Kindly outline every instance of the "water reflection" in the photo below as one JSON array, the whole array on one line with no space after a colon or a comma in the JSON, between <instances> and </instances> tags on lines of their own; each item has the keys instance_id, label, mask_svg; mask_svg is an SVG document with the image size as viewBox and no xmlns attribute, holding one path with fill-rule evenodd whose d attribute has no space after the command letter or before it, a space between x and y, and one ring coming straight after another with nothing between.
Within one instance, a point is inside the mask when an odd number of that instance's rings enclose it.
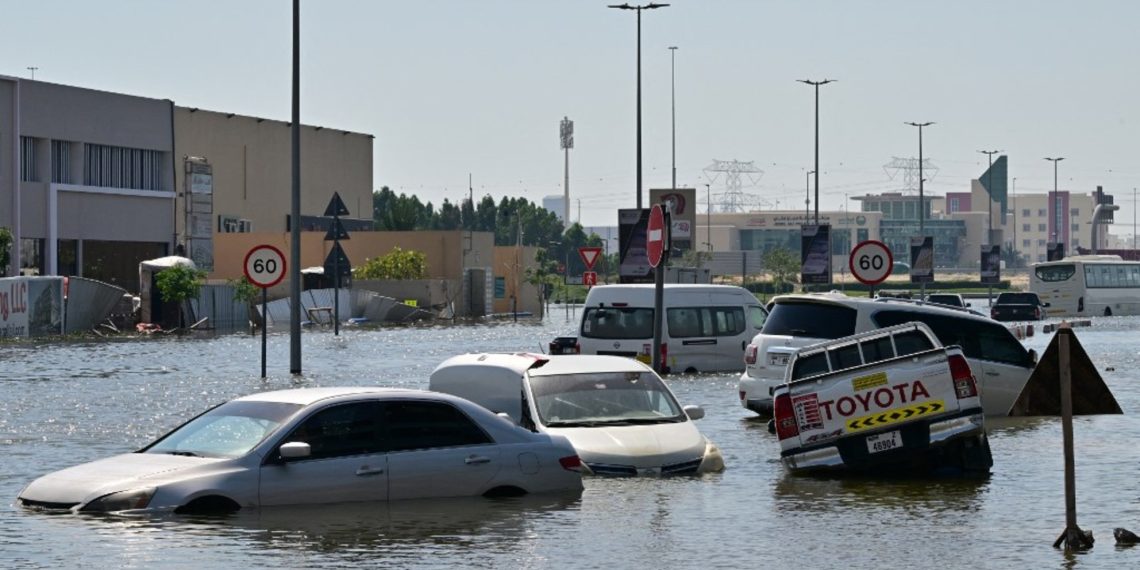
<instances>
[{"instance_id":1,"label":"water reflection","mask_svg":"<svg viewBox=\"0 0 1140 570\"><path fill-rule=\"evenodd\" d=\"M832 512L848 510L887 511L899 510L932 515L950 512L966 513L980 510L982 498L990 487L990 477L930 479L907 478L883 479L868 477L824 477L797 475L785 472L773 489L777 510L801 512Z\"/></svg>"}]
</instances>

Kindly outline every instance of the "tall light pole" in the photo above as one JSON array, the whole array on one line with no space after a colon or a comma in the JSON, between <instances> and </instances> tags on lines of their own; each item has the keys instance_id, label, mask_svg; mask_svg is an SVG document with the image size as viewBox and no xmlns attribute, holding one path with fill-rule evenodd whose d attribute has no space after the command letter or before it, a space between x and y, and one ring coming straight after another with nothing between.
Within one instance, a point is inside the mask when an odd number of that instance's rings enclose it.
<instances>
[{"instance_id":1,"label":"tall light pole","mask_svg":"<svg viewBox=\"0 0 1140 570\"><path fill-rule=\"evenodd\" d=\"M799 82L814 86L815 94L815 142L814 146L815 154L815 168L813 172L815 173L815 215L814 224L819 225L819 200L818 196L819 190L819 86L827 84L836 81L829 79L825 79L820 81L806 80L796 80Z\"/></svg>"},{"instance_id":2,"label":"tall light pole","mask_svg":"<svg viewBox=\"0 0 1140 570\"><path fill-rule=\"evenodd\" d=\"M627 3L619 5L609 5L610 8L636 11L637 17L637 58L636 121L636 187L636 207L642 210L642 138L641 119L642 115L641 106L641 11L669 6L669 4L657 3L652 3L641 5L631 5Z\"/></svg>"},{"instance_id":3,"label":"tall light pole","mask_svg":"<svg viewBox=\"0 0 1140 570\"><path fill-rule=\"evenodd\" d=\"M934 124L934 122L925 122L923 123L909 122L904 123L918 128L919 138L919 196L920 200L919 207L919 232L921 237L924 237L924 224L925 210L924 189L923 162L923 141L922 132L923 128Z\"/></svg>"},{"instance_id":4,"label":"tall light pole","mask_svg":"<svg viewBox=\"0 0 1140 570\"><path fill-rule=\"evenodd\" d=\"M1016 194L1016 176L1012 180L1012 201L1013 217L1012 215L1013 223L1013 239L1011 245L1011 253L1017 252L1019 251L1016 233L1017 233L1017 217ZM1013 260L1013 263L1016 264L1020 257L1019 253Z\"/></svg>"},{"instance_id":5,"label":"tall light pole","mask_svg":"<svg viewBox=\"0 0 1140 570\"><path fill-rule=\"evenodd\" d=\"M676 131L675 108L675 53L678 48L677 46L671 46L667 48L671 51L671 116L672 128L671 132L672 144L672 187L675 191L677 187L676 176L676 140L675 135Z\"/></svg>"},{"instance_id":6,"label":"tall light pole","mask_svg":"<svg viewBox=\"0 0 1140 570\"><path fill-rule=\"evenodd\" d=\"M1058 194L1058 181L1057 171L1058 173L1057 163L1065 159L1062 157L1045 157L1044 159L1053 163L1054 169L1054 188L1051 203L1054 212L1052 221L1053 229L1051 233L1052 242L1056 244L1059 224L1059 208L1057 204Z\"/></svg>"},{"instance_id":7,"label":"tall light pole","mask_svg":"<svg viewBox=\"0 0 1140 570\"><path fill-rule=\"evenodd\" d=\"M978 153L986 154L988 158L988 168L986 172L986 181L982 183L986 187L988 211L988 226L986 244L992 246L992 204L993 200L991 183L992 179L992 174L989 169L992 169L992 156L1002 151L999 150L979 150Z\"/></svg>"},{"instance_id":8,"label":"tall light pole","mask_svg":"<svg viewBox=\"0 0 1140 570\"><path fill-rule=\"evenodd\" d=\"M573 122L564 116L560 124L560 145L564 152L564 214L563 219L565 228L570 228L569 207L569 149L572 149L574 145L573 134Z\"/></svg>"},{"instance_id":9,"label":"tall light pole","mask_svg":"<svg viewBox=\"0 0 1140 570\"><path fill-rule=\"evenodd\" d=\"M815 173L815 171L810 171L806 173L805 180L805 225L809 216L810 192L810 179L811 175Z\"/></svg>"},{"instance_id":10,"label":"tall light pole","mask_svg":"<svg viewBox=\"0 0 1140 570\"><path fill-rule=\"evenodd\" d=\"M711 184L706 184L706 197L707 201L706 212L706 234L708 247L710 252L712 251L711 236Z\"/></svg>"},{"instance_id":11,"label":"tall light pole","mask_svg":"<svg viewBox=\"0 0 1140 570\"><path fill-rule=\"evenodd\" d=\"M39 67L35 66L30 66L25 69L28 69L31 73L31 79L34 80L35 76L35 71L39 69Z\"/></svg>"},{"instance_id":12,"label":"tall light pole","mask_svg":"<svg viewBox=\"0 0 1140 570\"><path fill-rule=\"evenodd\" d=\"M302 374L302 359L300 303L301 294L300 271L301 244L300 221L300 187L301 183L300 164L300 0L293 0L292 74L291 173L291 211L290 218L291 250L289 267L290 275L290 370L293 375Z\"/></svg>"}]
</instances>

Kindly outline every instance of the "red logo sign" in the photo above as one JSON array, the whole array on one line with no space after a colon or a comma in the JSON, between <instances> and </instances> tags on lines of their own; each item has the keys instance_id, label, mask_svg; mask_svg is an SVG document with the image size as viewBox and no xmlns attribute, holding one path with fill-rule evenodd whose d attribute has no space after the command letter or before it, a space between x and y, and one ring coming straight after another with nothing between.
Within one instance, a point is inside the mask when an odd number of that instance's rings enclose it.
<instances>
[{"instance_id":1,"label":"red logo sign","mask_svg":"<svg viewBox=\"0 0 1140 570\"><path fill-rule=\"evenodd\" d=\"M663 210L661 206L655 204L651 209L650 215L647 228L647 242L646 247L648 259L650 266L656 268L660 263L663 256L664 248L665 231Z\"/></svg>"},{"instance_id":2,"label":"red logo sign","mask_svg":"<svg viewBox=\"0 0 1140 570\"><path fill-rule=\"evenodd\" d=\"M583 274L583 285L590 287L597 285L597 273L593 271L585 271Z\"/></svg>"},{"instance_id":3,"label":"red logo sign","mask_svg":"<svg viewBox=\"0 0 1140 570\"><path fill-rule=\"evenodd\" d=\"M602 250L602 247L579 247L578 250L580 257L584 263L587 270L592 269L594 266Z\"/></svg>"}]
</instances>

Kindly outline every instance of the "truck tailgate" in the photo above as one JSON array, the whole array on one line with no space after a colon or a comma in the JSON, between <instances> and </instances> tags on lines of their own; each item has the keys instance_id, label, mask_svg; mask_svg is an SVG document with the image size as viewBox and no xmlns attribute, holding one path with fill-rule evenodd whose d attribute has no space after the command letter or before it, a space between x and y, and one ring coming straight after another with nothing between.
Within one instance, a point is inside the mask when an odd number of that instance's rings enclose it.
<instances>
[{"instance_id":1,"label":"truck tailgate","mask_svg":"<svg viewBox=\"0 0 1140 570\"><path fill-rule=\"evenodd\" d=\"M947 350L939 348L934 350L796 382L789 386L795 421L798 425L800 445L807 447L846 435L880 431L921 419L926 420L939 416L956 413L960 408L947 362Z\"/></svg>"}]
</instances>

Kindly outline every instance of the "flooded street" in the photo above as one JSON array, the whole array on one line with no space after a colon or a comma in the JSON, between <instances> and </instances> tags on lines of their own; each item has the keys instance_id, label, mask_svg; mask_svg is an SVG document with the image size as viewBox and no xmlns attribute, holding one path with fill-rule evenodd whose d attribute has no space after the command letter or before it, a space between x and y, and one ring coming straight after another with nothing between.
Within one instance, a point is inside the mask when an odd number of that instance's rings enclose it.
<instances>
[{"instance_id":1,"label":"flooded street","mask_svg":"<svg viewBox=\"0 0 1140 570\"><path fill-rule=\"evenodd\" d=\"M305 386L370 385L424 388L431 370L450 355L472 351L539 351L555 336L574 333L576 316L556 307L546 321L410 329L307 331L303 341L303 378L288 375L288 334L269 335L269 379L260 380L259 337L238 335L199 339L152 338L147 340L2 346L0 359L0 566L11 567L368 567L592 568L607 567L757 567L771 562L808 568L914 566L962 568L1119 568L1140 566L1140 548L1116 548L1111 534L1115 526L1140 531L1140 479L1137 475L1140 393L1140 318L1105 318L1076 334L1126 413L1075 420L1079 525L1093 531L1098 543L1089 553L1067 557L1051 545L1064 528L1063 462L1059 418L989 421L994 468L985 480L878 481L814 479L788 476L779 461L777 440L738 403L735 374L668 377L682 404L700 404L708 415L696 425L725 453L726 472L697 478L587 479L582 497L526 497L519 499L474 499L261 510L219 519L186 517L108 518L30 513L12 505L21 488L37 476L86 461L133 450L210 406L252 392ZM1051 335L1037 335L1026 344L1042 353Z\"/></svg>"}]
</instances>

